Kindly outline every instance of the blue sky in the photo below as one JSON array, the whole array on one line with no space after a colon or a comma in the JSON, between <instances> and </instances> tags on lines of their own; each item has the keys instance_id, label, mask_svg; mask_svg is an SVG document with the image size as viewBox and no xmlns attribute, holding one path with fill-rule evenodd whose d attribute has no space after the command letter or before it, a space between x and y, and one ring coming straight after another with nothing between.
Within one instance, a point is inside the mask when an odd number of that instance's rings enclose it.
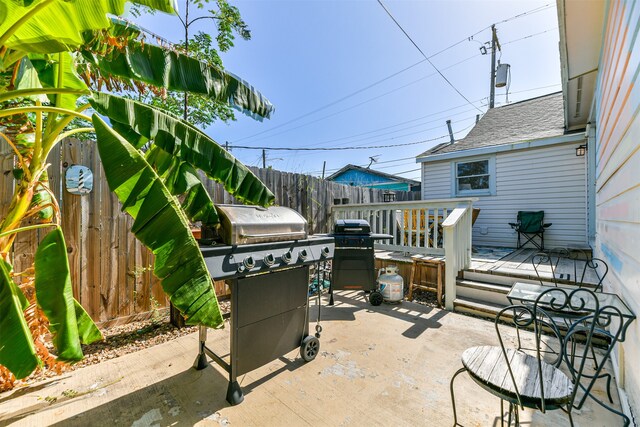
<instances>
[{"instance_id":1,"label":"blue sky","mask_svg":"<svg viewBox=\"0 0 640 427\"><path fill-rule=\"evenodd\" d=\"M326 160L326 176L348 163L367 166L371 155L378 159L371 168L413 179L420 179L419 167L415 162L415 156L436 144L448 140L446 120L451 119L456 138L464 137L474 123L476 114L487 110L489 91L490 55L481 55L479 47L491 38L490 25L496 23L502 47L501 61L511 65L510 103L561 90L556 7L554 1L411 1L383 0L384 4L426 56L473 105L469 104L440 76L396 25L376 0L341 1L311 0L302 1L230 0L240 10L252 33L251 41L237 39L236 46L222 56L226 68L252 84L275 105L276 110L270 121L257 122L238 113L236 122L215 124L205 130L218 143L256 147L337 148L329 151L267 151L267 164L276 169L319 176ZM157 14L151 17L143 16L137 20L143 27L173 41L181 40L180 25L175 16ZM262 165L262 151L232 148L232 153L246 165ZM200 20L194 31L213 31L209 20ZM504 88L496 90L496 106L506 103ZM414 143L396 147L346 150L358 146L382 146ZM533 9L522 17L510 19Z\"/></svg>"}]
</instances>

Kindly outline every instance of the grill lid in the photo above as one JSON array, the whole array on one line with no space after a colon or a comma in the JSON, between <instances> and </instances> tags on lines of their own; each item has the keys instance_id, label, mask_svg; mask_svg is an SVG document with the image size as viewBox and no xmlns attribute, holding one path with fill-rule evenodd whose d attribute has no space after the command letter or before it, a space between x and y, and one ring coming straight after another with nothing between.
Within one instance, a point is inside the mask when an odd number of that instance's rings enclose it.
<instances>
[{"instance_id":1,"label":"grill lid","mask_svg":"<svg viewBox=\"0 0 640 427\"><path fill-rule=\"evenodd\" d=\"M267 208L249 205L215 205L221 220L221 229L220 236L225 244L234 245L272 242L303 239L307 239L307 222L297 211L284 207L274 206Z\"/></svg>"},{"instance_id":2,"label":"grill lid","mask_svg":"<svg viewBox=\"0 0 640 427\"><path fill-rule=\"evenodd\" d=\"M366 220L360 219L340 219L342 220L337 220L334 229L334 234L371 234L371 229L370 224Z\"/></svg>"}]
</instances>

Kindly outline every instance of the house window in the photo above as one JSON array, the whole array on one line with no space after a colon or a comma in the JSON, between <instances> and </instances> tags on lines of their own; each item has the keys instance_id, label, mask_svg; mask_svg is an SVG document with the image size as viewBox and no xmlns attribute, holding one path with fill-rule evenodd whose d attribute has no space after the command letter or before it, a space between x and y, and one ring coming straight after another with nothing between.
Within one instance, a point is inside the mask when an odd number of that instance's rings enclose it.
<instances>
[{"instance_id":1,"label":"house window","mask_svg":"<svg viewBox=\"0 0 640 427\"><path fill-rule=\"evenodd\" d=\"M456 196L481 195L495 195L495 158L489 158L460 162L454 162L453 166L454 184L454 192Z\"/></svg>"}]
</instances>

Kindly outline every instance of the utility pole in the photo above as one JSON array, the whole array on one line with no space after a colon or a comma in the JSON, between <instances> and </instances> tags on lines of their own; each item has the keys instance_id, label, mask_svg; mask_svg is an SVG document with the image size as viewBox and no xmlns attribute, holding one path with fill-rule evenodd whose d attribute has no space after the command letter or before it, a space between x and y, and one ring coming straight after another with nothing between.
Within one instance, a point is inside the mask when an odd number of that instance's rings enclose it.
<instances>
[{"instance_id":1,"label":"utility pole","mask_svg":"<svg viewBox=\"0 0 640 427\"><path fill-rule=\"evenodd\" d=\"M266 151L264 148L262 151L262 167L265 168L266 168Z\"/></svg>"},{"instance_id":2,"label":"utility pole","mask_svg":"<svg viewBox=\"0 0 640 427\"><path fill-rule=\"evenodd\" d=\"M326 161L323 162L322 178L323 180L325 176Z\"/></svg>"},{"instance_id":3,"label":"utility pole","mask_svg":"<svg viewBox=\"0 0 640 427\"><path fill-rule=\"evenodd\" d=\"M225 141L225 151L229 152L229 142L227 141Z\"/></svg>"},{"instance_id":4,"label":"utility pole","mask_svg":"<svg viewBox=\"0 0 640 427\"><path fill-rule=\"evenodd\" d=\"M492 32L491 49L491 83L490 92L489 109L494 108L495 94L496 65L496 49L501 50L500 44L497 35L497 31L494 23L491 27Z\"/></svg>"}]
</instances>

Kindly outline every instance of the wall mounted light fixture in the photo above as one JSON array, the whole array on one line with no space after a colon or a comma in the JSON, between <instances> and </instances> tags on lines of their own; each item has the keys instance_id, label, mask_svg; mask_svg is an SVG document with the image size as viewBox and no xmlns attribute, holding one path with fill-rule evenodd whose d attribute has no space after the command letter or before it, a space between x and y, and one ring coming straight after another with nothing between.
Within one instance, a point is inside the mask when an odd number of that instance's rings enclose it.
<instances>
[{"instance_id":1,"label":"wall mounted light fixture","mask_svg":"<svg viewBox=\"0 0 640 427\"><path fill-rule=\"evenodd\" d=\"M582 144L576 148L576 156L580 157L585 156L587 150L587 146L586 144Z\"/></svg>"}]
</instances>

